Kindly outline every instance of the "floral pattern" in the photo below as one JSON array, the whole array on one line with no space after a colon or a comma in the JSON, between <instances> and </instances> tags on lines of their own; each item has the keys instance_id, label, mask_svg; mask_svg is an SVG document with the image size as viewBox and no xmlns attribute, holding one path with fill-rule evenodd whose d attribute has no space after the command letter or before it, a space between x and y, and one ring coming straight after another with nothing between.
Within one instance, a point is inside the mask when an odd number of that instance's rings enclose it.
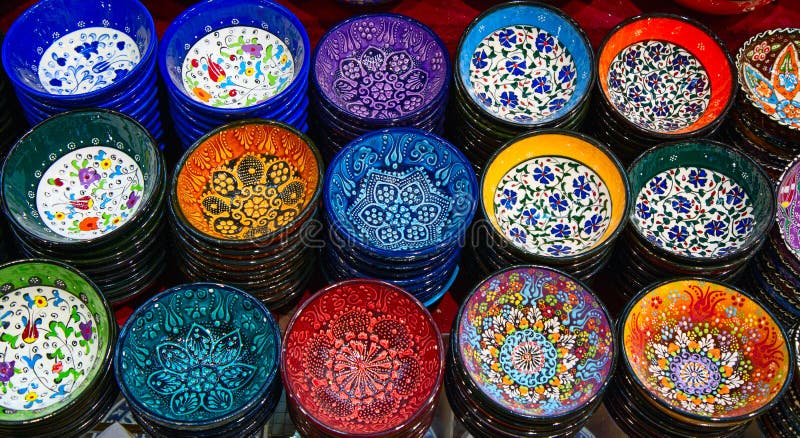
<instances>
[{"instance_id":1,"label":"floral pattern","mask_svg":"<svg viewBox=\"0 0 800 438\"><path fill-rule=\"evenodd\" d=\"M533 158L516 165L504 175L495 191L494 202L494 213L501 232L514 245L533 254L558 257L578 254L587 250L598 243L609 227L611 212L611 199L608 189L600 177L592 170L583 164L568 158L547 156Z\"/></svg>"},{"instance_id":2,"label":"floral pattern","mask_svg":"<svg viewBox=\"0 0 800 438\"><path fill-rule=\"evenodd\" d=\"M777 227L780 234L786 247L800 260L800 193L800 161L796 160L788 169L781 178L778 189Z\"/></svg>"},{"instance_id":3,"label":"floral pattern","mask_svg":"<svg viewBox=\"0 0 800 438\"><path fill-rule=\"evenodd\" d=\"M48 93L60 95L73 95L87 93L107 87L125 77L140 61L139 48L131 37L118 30L102 27L88 27L68 33L54 41L43 53L37 69L39 80Z\"/></svg>"},{"instance_id":4,"label":"floral pattern","mask_svg":"<svg viewBox=\"0 0 800 438\"><path fill-rule=\"evenodd\" d=\"M527 25L513 25L498 30L485 37L478 45L473 55L469 72L469 79L474 96L481 96L479 100L492 114L510 121L528 123L551 118L563 108L572 97L575 89L577 69L570 53L555 36L543 30Z\"/></svg>"},{"instance_id":5,"label":"floral pattern","mask_svg":"<svg viewBox=\"0 0 800 438\"><path fill-rule=\"evenodd\" d=\"M643 129L660 133L668 133L684 129L696 122L708 108L711 98L711 89L708 74L696 57L683 48L672 43L660 41L643 41L631 45L619 52L609 66L607 80L609 99L614 106L625 118Z\"/></svg>"},{"instance_id":6,"label":"floral pattern","mask_svg":"<svg viewBox=\"0 0 800 438\"><path fill-rule=\"evenodd\" d=\"M725 255L739 247L748 240L755 224L754 207L749 196L735 181L716 171L703 168L678 167L660 173L649 180L637 195L633 223L645 238L672 253L690 257L707 258Z\"/></svg>"},{"instance_id":7,"label":"floral pattern","mask_svg":"<svg viewBox=\"0 0 800 438\"><path fill-rule=\"evenodd\" d=\"M641 297L624 317L623 333L624 351L638 382L662 403L687 413L718 419L730 418L751 413L768 403L779 393L787 378L790 357L785 337L775 321L756 303L742 293L721 285L694 280L680 280L661 285Z\"/></svg>"},{"instance_id":8,"label":"floral pattern","mask_svg":"<svg viewBox=\"0 0 800 438\"><path fill-rule=\"evenodd\" d=\"M183 85L186 92L192 99L212 107L229 108L240 108L249 107L263 102L280 93L290 85L294 76L295 68L293 56L284 42L268 31L256 27L240 26L233 26L213 31L194 43L187 53L182 64Z\"/></svg>"},{"instance_id":9,"label":"floral pattern","mask_svg":"<svg viewBox=\"0 0 800 438\"><path fill-rule=\"evenodd\" d=\"M31 285L11 290L4 287L4 294L0 299L0 388L0 407L13 411L42 409L62 401L80 386L98 359L99 344L95 317L83 301L68 291L61 280L56 280L56 286L44 286L34 279Z\"/></svg>"},{"instance_id":10,"label":"floral pattern","mask_svg":"<svg viewBox=\"0 0 800 438\"><path fill-rule=\"evenodd\" d=\"M457 335L459 354L472 380L484 394L515 413L544 417L564 415L584 407L602 391L612 372L614 335L610 320L603 306L592 293L565 275L545 268L524 267L506 270L494 275L479 285L462 307Z\"/></svg>"},{"instance_id":11,"label":"floral pattern","mask_svg":"<svg viewBox=\"0 0 800 438\"><path fill-rule=\"evenodd\" d=\"M145 183L138 160L115 148L103 146L90 146L71 151L57 159L46 169L39 182L36 193L37 210L45 225L58 235L83 240L95 238L111 232L129 220L139 207Z\"/></svg>"}]
</instances>

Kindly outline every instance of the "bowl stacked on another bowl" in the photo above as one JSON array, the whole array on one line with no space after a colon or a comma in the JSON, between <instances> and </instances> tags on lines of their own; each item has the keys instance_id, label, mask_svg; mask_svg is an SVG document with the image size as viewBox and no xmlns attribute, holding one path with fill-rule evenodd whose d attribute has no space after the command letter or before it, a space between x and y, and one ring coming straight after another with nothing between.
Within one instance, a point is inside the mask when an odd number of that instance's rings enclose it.
<instances>
[{"instance_id":1,"label":"bowl stacked on another bowl","mask_svg":"<svg viewBox=\"0 0 800 438\"><path fill-rule=\"evenodd\" d=\"M274 119L288 124L303 132L307 130L308 99L307 95L310 52L310 43L305 29L296 16L284 6L269 0L238 0L228 1L204 0L187 9L172 22L163 36L158 56L159 69L168 93L170 113L179 139L186 149L208 131L231 121L252 118Z\"/></svg>"},{"instance_id":2,"label":"bowl stacked on another bowl","mask_svg":"<svg viewBox=\"0 0 800 438\"><path fill-rule=\"evenodd\" d=\"M257 296L272 310L291 308L300 297L310 277L316 257L311 238L319 223L316 219L317 208L322 186L323 169L318 150L308 138L294 128L279 122L251 119L231 123L215 129L197 141L183 156L178 164L172 179L169 207L173 241L179 268L187 278L193 281L215 281L241 288Z\"/></svg>"},{"instance_id":3,"label":"bowl stacked on another bowl","mask_svg":"<svg viewBox=\"0 0 800 438\"><path fill-rule=\"evenodd\" d=\"M20 108L12 86L6 73L0 63L0 161L4 158L10 148L27 126L27 122L22 118ZM2 41L4 34L0 30L0 50L2 50Z\"/></svg>"},{"instance_id":4,"label":"bowl stacked on another bowl","mask_svg":"<svg viewBox=\"0 0 800 438\"><path fill-rule=\"evenodd\" d=\"M428 306L433 304L447 291L457 275L461 252L468 227L473 218L477 200L477 184L475 175L466 157L454 146L432 133L410 128L393 128L366 134L350 143L334 157L325 176L323 192L327 230L321 265L324 275L331 282L360 277L381 279L402 287Z\"/></svg>"},{"instance_id":5,"label":"bowl stacked on another bowl","mask_svg":"<svg viewBox=\"0 0 800 438\"><path fill-rule=\"evenodd\" d=\"M80 108L97 107L115 110L127 114L141 123L158 140L164 133L160 119L156 66L157 35L154 22L148 10L137 0L110 0L103 2L87 2L80 0L42 0L23 13L11 26L3 42L2 63L11 80L27 120L32 126L53 115Z\"/></svg>"},{"instance_id":6,"label":"bowl stacked on another bowl","mask_svg":"<svg viewBox=\"0 0 800 438\"><path fill-rule=\"evenodd\" d=\"M555 7L532 1L509 1L490 8L474 19L461 37L456 54L454 81L454 98L450 110L449 136L469 157L478 173L483 169L487 161L501 145L527 131L543 128L577 129L587 112L590 93L595 77L595 65L592 47L585 33L573 19Z\"/></svg>"},{"instance_id":7,"label":"bowl stacked on another bowl","mask_svg":"<svg viewBox=\"0 0 800 438\"><path fill-rule=\"evenodd\" d=\"M79 110L54 116L34 127L17 142L6 158L0 178L4 210L17 245L23 256L58 259L76 267L93 280L111 303L118 303L154 288L165 265L165 251L163 215L166 192L166 170L163 157L154 139L142 125L126 115L106 110Z\"/></svg>"},{"instance_id":8,"label":"bowl stacked on another bowl","mask_svg":"<svg viewBox=\"0 0 800 438\"><path fill-rule=\"evenodd\" d=\"M298 309L287 327L281 357L281 372L286 390L288 411L297 430L304 436L349 437L423 437L433 421L437 408L444 371L444 346L440 333L428 310L409 293L393 285L376 280L356 279L331 285L316 293Z\"/></svg>"},{"instance_id":9,"label":"bowl stacked on another bowl","mask_svg":"<svg viewBox=\"0 0 800 438\"><path fill-rule=\"evenodd\" d=\"M800 434L800 399L800 360L798 360L797 352L800 351L800 325L795 323L790 331L790 334L795 353L795 360L792 365L794 374L790 387L780 402L763 415L758 418L758 424L760 429L765 436L769 436L783 438L790 438Z\"/></svg>"},{"instance_id":10,"label":"bowl stacked on another bowl","mask_svg":"<svg viewBox=\"0 0 800 438\"><path fill-rule=\"evenodd\" d=\"M0 313L3 319L3 334L0 347L0 434L7 436L37 436L46 437L81 436L99 422L117 399L118 393L112 368L112 357L117 334L117 325L110 307L97 287L81 273L59 262L44 260L21 260L0 266Z\"/></svg>"},{"instance_id":11,"label":"bowl stacked on another bowl","mask_svg":"<svg viewBox=\"0 0 800 438\"><path fill-rule=\"evenodd\" d=\"M606 408L619 427L632 436L699 437L723 437L742 436L749 423L779 401L790 385L795 364L795 355L783 330L770 312L748 293L725 284L698 278L672 279L645 287L628 305L617 322L622 342L622 365L606 397Z\"/></svg>"},{"instance_id":12,"label":"bowl stacked on another bowl","mask_svg":"<svg viewBox=\"0 0 800 438\"><path fill-rule=\"evenodd\" d=\"M462 304L451 329L450 350L447 359L444 388L455 416L472 435L500 437L570 437L579 432L601 403L604 392L613 374L618 355L612 321L603 304L596 295L577 280L559 271L544 267L520 265L494 273L477 285Z\"/></svg>"},{"instance_id":13,"label":"bowl stacked on another bowl","mask_svg":"<svg viewBox=\"0 0 800 438\"><path fill-rule=\"evenodd\" d=\"M442 135L451 72L450 57L443 42L432 30L417 20L397 14L383 13L354 16L336 25L323 36L317 46L312 61L312 106L315 110L317 135L328 160L355 138L370 131L399 126L412 127Z\"/></svg>"},{"instance_id":14,"label":"bowl stacked on another bowl","mask_svg":"<svg viewBox=\"0 0 800 438\"><path fill-rule=\"evenodd\" d=\"M271 313L254 296L230 286L208 283L193 283L174 287L148 300L133 313L121 331L114 358L116 362L115 377L137 423L150 435L176 437L207 437L250 436L261 429L271 416L281 396L282 387L279 375L280 330Z\"/></svg>"}]
</instances>

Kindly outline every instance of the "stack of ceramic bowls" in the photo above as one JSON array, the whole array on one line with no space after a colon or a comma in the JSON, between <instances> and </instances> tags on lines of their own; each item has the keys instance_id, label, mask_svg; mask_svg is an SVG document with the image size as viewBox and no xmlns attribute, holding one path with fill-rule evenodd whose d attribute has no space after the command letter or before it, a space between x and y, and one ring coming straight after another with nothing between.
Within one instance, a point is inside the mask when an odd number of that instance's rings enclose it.
<instances>
[{"instance_id":1,"label":"stack of ceramic bowls","mask_svg":"<svg viewBox=\"0 0 800 438\"><path fill-rule=\"evenodd\" d=\"M410 127L442 134L451 73L450 57L444 44L434 32L422 23L409 17L395 14L383 13L356 16L338 24L326 33L317 45L312 62L312 106L316 115L316 131L328 159L353 139L370 131L398 126Z\"/></svg>"},{"instance_id":2,"label":"stack of ceramic bowls","mask_svg":"<svg viewBox=\"0 0 800 438\"><path fill-rule=\"evenodd\" d=\"M158 286L158 278L165 266L165 250L163 216L166 193L166 170L162 155L152 137L139 123L124 114L103 110L80 110L55 116L36 126L16 143L4 162L0 184L3 194L3 205L11 230L22 255L61 260L79 269L96 283L107 299L114 304Z\"/></svg>"},{"instance_id":3,"label":"stack of ceramic bowls","mask_svg":"<svg viewBox=\"0 0 800 438\"><path fill-rule=\"evenodd\" d=\"M661 14L647 14L631 18L616 26L604 40L598 53L598 82L593 129L596 135L611 146L626 165L647 149L660 142L706 136L715 132L734 102L737 89L735 67L730 54L721 40L698 22L683 17Z\"/></svg>"},{"instance_id":4,"label":"stack of ceramic bowls","mask_svg":"<svg viewBox=\"0 0 800 438\"><path fill-rule=\"evenodd\" d=\"M179 139L185 148L191 145L208 131L232 121L250 118L274 119L291 125L303 132L307 131L308 83L310 45L307 33L297 17L284 6L269 0L233 0L227 1L205 0L187 9L175 19L165 32L158 54L159 69L168 93L170 113Z\"/></svg>"},{"instance_id":5,"label":"stack of ceramic bowls","mask_svg":"<svg viewBox=\"0 0 800 438\"><path fill-rule=\"evenodd\" d=\"M174 248L180 270L192 281L214 281L238 287L257 296L272 310L286 309L296 304L308 281L316 258L316 250L309 245L309 232L320 224L315 219L320 194L323 170L319 153L311 141L297 130L280 122L253 119L230 123L212 131L200 139L183 155L174 173L171 185L169 208Z\"/></svg>"},{"instance_id":6,"label":"stack of ceramic bowls","mask_svg":"<svg viewBox=\"0 0 800 438\"><path fill-rule=\"evenodd\" d=\"M773 178L777 178L785 167L800 151L800 103L796 98L800 90L800 53L800 46L797 42L800 37L800 29L782 28L759 33L748 40L739 50L737 62L740 91L734 113L726 125L726 130L732 144L754 158Z\"/></svg>"},{"instance_id":7,"label":"stack of ceramic bowls","mask_svg":"<svg viewBox=\"0 0 800 438\"><path fill-rule=\"evenodd\" d=\"M26 124L22 119L18 103L8 78L0 63L0 161L4 158L8 150L18 138ZM5 37L0 30L0 42Z\"/></svg>"},{"instance_id":8,"label":"stack of ceramic bowls","mask_svg":"<svg viewBox=\"0 0 800 438\"><path fill-rule=\"evenodd\" d=\"M102 2L86 2L82 0L42 0L23 13L9 29L2 46L2 63L13 85L27 121L33 125L53 115L75 109L97 107L119 111L136 119L158 140L164 133L160 119L156 66L157 37L154 22L148 10L137 0L109 0Z\"/></svg>"},{"instance_id":9,"label":"stack of ceramic bowls","mask_svg":"<svg viewBox=\"0 0 800 438\"><path fill-rule=\"evenodd\" d=\"M798 360L797 353L800 349L800 325L794 325L790 333L795 353L795 361L793 365L794 371L792 382L787 392L779 403L758 419L758 425L765 436L784 438L791 438L800 435L800 360Z\"/></svg>"},{"instance_id":10,"label":"stack of ceramic bowls","mask_svg":"<svg viewBox=\"0 0 800 438\"><path fill-rule=\"evenodd\" d=\"M121 331L114 358L116 362L115 375L121 391L139 425L151 436L184 437L208 437L249 436L261 430L273 413L282 393L281 380L279 376L280 330L271 313L256 299L247 293L229 286L209 283L196 283L173 287L148 300L132 314Z\"/></svg>"},{"instance_id":11,"label":"stack of ceramic bowls","mask_svg":"<svg viewBox=\"0 0 800 438\"><path fill-rule=\"evenodd\" d=\"M687 140L660 145L641 155L631 166L628 173L634 207L630 215L630 224L616 250L613 273L620 284L618 290L624 297L629 298L649 283L675 276L699 276L726 281L735 281L766 239L774 220L776 202L772 183L762 168L750 158L723 144L707 140Z\"/></svg>"},{"instance_id":12,"label":"stack of ceramic bowls","mask_svg":"<svg viewBox=\"0 0 800 438\"><path fill-rule=\"evenodd\" d=\"M609 413L620 428L632 437L727 437L742 436L749 423L778 402L789 387L795 365L795 356L784 331L769 312L745 292L724 284L701 279L688 278L671 280L644 288L629 304L618 321L621 343L622 364L607 394L605 404Z\"/></svg>"},{"instance_id":13,"label":"stack of ceramic bowls","mask_svg":"<svg viewBox=\"0 0 800 438\"><path fill-rule=\"evenodd\" d=\"M472 21L462 36L457 49L454 72L454 100L450 109L449 136L470 158L478 173L501 145L526 131L543 128L577 129L586 114L595 73L594 55L588 38L576 22L557 8L542 3L527 1L510 1L488 9Z\"/></svg>"},{"instance_id":14,"label":"stack of ceramic bowls","mask_svg":"<svg viewBox=\"0 0 800 438\"><path fill-rule=\"evenodd\" d=\"M768 235L764 249L756 255L745 278L747 286L779 319L787 327L793 325L800 316L800 297L797 293L800 289L800 155L787 168L779 180L776 209L776 225Z\"/></svg>"},{"instance_id":15,"label":"stack of ceramic bowls","mask_svg":"<svg viewBox=\"0 0 800 438\"><path fill-rule=\"evenodd\" d=\"M447 359L444 388L455 416L472 435L483 437L572 437L579 431L600 405L605 390L614 372L617 356L613 323L603 304L596 295L577 280L561 272L547 268L527 265L514 267L494 273L476 286L460 307L451 331L450 350Z\"/></svg>"},{"instance_id":16,"label":"stack of ceramic bowls","mask_svg":"<svg viewBox=\"0 0 800 438\"><path fill-rule=\"evenodd\" d=\"M112 368L112 356L117 333L117 325L110 307L96 286L82 274L67 265L47 260L23 260L0 266L0 312L3 316L3 335L0 341L0 408L0 433L4 436L27 436L48 437L81 436L101 420L118 396Z\"/></svg>"},{"instance_id":17,"label":"stack of ceramic bowls","mask_svg":"<svg viewBox=\"0 0 800 438\"><path fill-rule=\"evenodd\" d=\"M392 128L367 134L350 143L335 156L326 173L323 192L327 230L321 263L324 275L331 282L360 277L381 279L402 287L428 306L433 304L448 290L458 273L458 265L467 230L473 218L476 207L478 189L475 175L466 157L454 146L432 133L409 128Z\"/></svg>"},{"instance_id":18,"label":"stack of ceramic bowls","mask_svg":"<svg viewBox=\"0 0 800 438\"><path fill-rule=\"evenodd\" d=\"M373 280L357 279L331 285L316 293L298 309L287 327L281 357L281 371L286 392L288 409L295 426L302 436L349 437L423 437L430 426L436 412L444 371L444 345L438 329L430 314L420 302L404 290L390 284Z\"/></svg>"},{"instance_id":19,"label":"stack of ceramic bowls","mask_svg":"<svg viewBox=\"0 0 800 438\"><path fill-rule=\"evenodd\" d=\"M600 142L576 132L556 130L542 130L523 135L512 140L500 149L488 162L481 178L480 201L482 220L475 223L472 234L479 237L472 253L481 276L509 266L526 263L553 266L581 279L589 278L598 272L610 258L614 244L626 224L630 203L630 189L626 173L614 154Z\"/></svg>"}]
</instances>

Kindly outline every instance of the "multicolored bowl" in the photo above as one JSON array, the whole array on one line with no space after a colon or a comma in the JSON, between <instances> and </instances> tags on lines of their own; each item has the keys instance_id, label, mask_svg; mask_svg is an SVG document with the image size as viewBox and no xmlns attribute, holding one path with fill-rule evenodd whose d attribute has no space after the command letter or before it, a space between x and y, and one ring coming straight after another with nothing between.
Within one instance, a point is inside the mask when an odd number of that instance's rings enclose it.
<instances>
[{"instance_id":1,"label":"multicolored bowl","mask_svg":"<svg viewBox=\"0 0 800 438\"><path fill-rule=\"evenodd\" d=\"M776 221L776 227L780 234L781 239L785 247L793 257L791 261L796 268L800 271L800 155L788 166L779 180L777 198Z\"/></svg>"}]
</instances>

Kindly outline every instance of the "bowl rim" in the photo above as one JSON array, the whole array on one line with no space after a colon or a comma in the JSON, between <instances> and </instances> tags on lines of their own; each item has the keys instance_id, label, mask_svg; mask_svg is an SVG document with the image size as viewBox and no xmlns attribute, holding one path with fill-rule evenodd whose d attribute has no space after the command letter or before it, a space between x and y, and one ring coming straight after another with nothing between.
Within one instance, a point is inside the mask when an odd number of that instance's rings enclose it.
<instances>
[{"instance_id":1,"label":"bowl rim","mask_svg":"<svg viewBox=\"0 0 800 438\"><path fill-rule=\"evenodd\" d=\"M147 64L155 64L153 57L157 49L158 36L154 20L149 10L138 0L104 0L108 3L121 2L119 9L126 10L135 9L148 19L143 25L150 31L150 40L145 52L140 54L140 60L122 80L87 93L62 95L44 92L31 87L17 77L14 69L9 69L12 47L8 40L7 36L19 32L27 35L22 22L30 19L35 21L35 17L41 12L46 14L51 2L73 1L84 6L91 5L79 0L40 0L28 8L12 23L2 40L2 66L17 93L24 93L35 99L53 100L81 105L81 103L98 97L102 99L111 90L117 91L129 89L131 82L138 77ZM105 5L98 3L98 10L109 10L111 5ZM107 27L121 32L127 34L116 28Z\"/></svg>"},{"instance_id":2,"label":"bowl rim","mask_svg":"<svg viewBox=\"0 0 800 438\"><path fill-rule=\"evenodd\" d=\"M122 327L114 351L114 372L120 392L127 402L137 409L147 414L149 419L170 424L170 427L185 427L191 430L201 427L227 422L261 402L260 396L266 393L276 381L279 371L280 354L282 350L282 339L278 324L273 315L259 299L248 293L238 288L220 283L208 282L195 282L175 285L152 296L137 307ZM172 295L181 293L187 290L196 290L199 289L212 289L216 292L237 295L253 303L255 307L264 315L267 325L273 329L273 339L275 347L275 363L266 379L264 384L258 390L259 397L255 397L243 404L240 408L221 417L200 421L180 421L168 418L161 413L145 406L134 396L128 387L122 369L122 363L123 349L134 321L140 317L153 306Z\"/></svg>"},{"instance_id":3,"label":"bowl rim","mask_svg":"<svg viewBox=\"0 0 800 438\"><path fill-rule=\"evenodd\" d=\"M770 409L779 402L790 386L797 366L795 352L791 345L793 340L773 312L751 293L726 282L695 276L682 276L651 283L640 290L630 299L619 315L616 321L619 337L621 362L624 362L624 372L628 374L637 385L637 389L658 406L690 420L721 424L737 423L754 418ZM771 398L770 402L764 404L758 409L747 414L729 418L707 417L688 412L679 407L670 405L655 397L632 369L625 347L624 334L624 328L631 311L643 299L656 289L674 283L686 282L691 281L719 286L742 295L757 305L772 319L774 325L783 337L787 350L787 373L780 391Z\"/></svg>"},{"instance_id":4,"label":"bowl rim","mask_svg":"<svg viewBox=\"0 0 800 438\"><path fill-rule=\"evenodd\" d=\"M340 150L336 154L330 161L322 185L322 192L325 222L344 238L348 242L365 248L378 256L389 257L397 256L412 257L422 256L445 249L450 246L460 244L474 219L477 208L479 188L473 166L461 150L448 140L434 133L410 127L393 127L368 132L352 140ZM464 166L467 177L472 187L470 191L472 207L462 223L454 233L446 239L430 245L412 250L390 250L377 247L364 239L359 234L350 232L343 225L338 215L331 213L334 209L331 203L329 189L333 175L333 168L342 161L345 152L355 148L368 139L385 135L402 135L411 133L416 139L423 138L435 141L439 145L447 149Z\"/></svg>"},{"instance_id":5,"label":"bowl rim","mask_svg":"<svg viewBox=\"0 0 800 438\"><path fill-rule=\"evenodd\" d=\"M500 237L508 250L513 254L524 259L532 258L544 264L552 263L563 264L572 260L582 260L596 255L615 243L621 233L627 226L630 214L633 210L632 193L632 188L629 180L628 173L615 153L604 142L581 132L557 128L530 131L513 138L499 147L485 163L481 175L479 186L479 207L484 219L490 222L488 228L495 237ZM506 149L520 141L541 135L558 135L575 138L592 146L607 156L617 169L624 186L625 198L622 212L623 216L616 227L605 240L582 252L566 257L556 257L548 255L531 253L523 250L507 240L505 236L491 224L482 197L482 192L485 184L486 175L494 162ZM588 167L588 163L581 163Z\"/></svg>"},{"instance_id":6,"label":"bowl rim","mask_svg":"<svg viewBox=\"0 0 800 438\"><path fill-rule=\"evenodd\" d=\"M313 91L319 98L318 104L332 107L334 111L343 113L347 117L353 117L366 123L378 126L389 124L401 124L422 114L426 114L444 102L449 94L450 84L452 80L452 63L450 53L440 36L424 23L412 17L392 12L373 12L352 16L339 22L325 32L319 39L315 46L310 62L310 80ZM405 22L417 27L431 37L442 51L444 68L443 74L444 82L434 98L430 99L425 105L410 113L398 118L388 119L361 117L341 107L323 92L318 76L316 65L321 50L329 37L336 31L357 21L382 17Z\"/></svg>"},{"instance_id":7,"label":"bowl rim","mask_svg":"<svg viewBox=\"0 0 800 438\"><path fill-rule=\"evenodd\" d=\"M612 37L624 28L636 22L651 19L669 19L682 22L696 28L717 44L727 62L731 83L727 101L717 117L706 124L690 131L676 134L672 134L646 130L627 119L614 105L607 102L608 98L602 88L602 79L598 68L596 86L598 97L606 106L614 117L614 121L621 122L625 130L629 130L639 135L665 141L683 139L705 135L715 130L724 120L736 101L738 89L737 83L738 78L736 64L725 42L707 26L695 19L684 15L672 13L643 13L625 19L610 30L603 39L597 49L597 63ZM680 47L686 49L679 44L671 43Z\"/></svg>"},{"instance_id":8,"label":"bowl rim","mask_svg":"<svg viewBox=\"0 0 800 438\"><path fill-rule=\"evenodd\" d=\"M579 279L561 270L544 265L534 264L515 264L488 274L471 288L461 303L452 324L451 333L451 345L459 347L454 350L454 359L469 378L470 384L493 406L520 418L534 420L556 420L573 416L581 409L601 399L613 378L619 361L620 349L617 327L606 305L596 292ZM511 410L491 398L474 379L473 375L464 368L464 359L462 355L460 333L462 325L462 318L467 310L468 303L482 286L498 276L509 272L518 270L537 271L545 271L553 274L560 275L576 284L595 300L605 317L612 337L612 356L608 374L603 383L589 400L582 406L577 407L573 410L560 415L548 416L538 416L520 413Z\"/></svg>"},{"instance_id":9,"label":"bowl rim","mask_svg":"<svg viewBox=\"0 0 800 438\"><path fill-rule=\"evenodd\" d=\"M73 110L54 115L36 124L20 137L8 151L0 169L0 198L4 212L9 224L28 235L34 235L38 240L45 241L49 245L60 246L67 249L73 247L94 248L114 241L122 232L139 225L138 220L148 212L155 208L153 204L159 201L158 193L160 186L166 184L166 166L163 155L151 133L137 120L123 113L113 110L98 108L87 108ZM6 193L6 169L13 164L9 158L13 156L34 133L51 122L79 116L97 114L118 119L143 133L150 149L155 158L156 168L152 169L153 181L149 195L129 219L115 229L94 238L81 240L64 237L54 233L47 238L31 233L23 222L19 221L15 212L9 207ZM58 240L52 240L52 236L58 236ZM76 150L96 145L88 145ZM108 145L117 151L116 147ZM50 228L42 224L46 228Z\"/></svg>"},{"instance_id":10,"label":"bowl rim","mask_svg":"<svg viewBox=\"0 0 800 438\"><path fill-rule=\"evenodd\" d=\"M315 423L321 424L329 431L342 436L366 437L379 436L400 432L410 425L438 399L444 376L445 358L445 345L443 341L441 331L428 310L416 297L404 289L387 282L375 279L361 278L355 278L332 283L313 293L311 297L303 302L295 311L286 327L281 345L280 356L280 373L284 385L287 405L291 405L305 416L313 419ZM409 300L412 306L416 306L432 328L431 336L437 341L438 357L437 377L430 394L421 404L417 411L391 430L386 430L363 434L358 434L346 431L341 431L323 424L312 415L307 408L297 401L297 394L293 391L294 386L287 376L286 364L288 339L295 324L305 309L309 307L327 292L349 286L365 284L375 286L403 296Z\"/></svg>"},{"instance_id":11,"label":"bowl rim","mask_svg":"<svg viewBox=\"0 0 800 438\"><path fill-rule=\"evenodd\" d=\"M721 256L713 257L692 257L670 251L656 245L643 236L632 218L635 213L635 209L629 210L629 221L631 230L644 246L653 253L668 259L674 259L681 263L686 263L693 265L706 262L723 263L737 259L762 243L762 238L773 226L775 222L777 204L776 187L774 181L758 163L748 155L722 142L705 138L679 140L662 143L648 149L638 156L628 167L626 172L629 177L637 166L653 154L662 150L683 145L701 145L708 149L721 150L739 157L745 162L749 163L770 189L767 194L759 193L770 197L772 201L765 203L767 207L767 219L757 223L762 225L762 229L758 230L754 227L749 243ZM642 188L638 190L634 195L633 205ZM738 180L734 180L730 175L724 175L740 184Z\"/></svg>"}]
</instances>

